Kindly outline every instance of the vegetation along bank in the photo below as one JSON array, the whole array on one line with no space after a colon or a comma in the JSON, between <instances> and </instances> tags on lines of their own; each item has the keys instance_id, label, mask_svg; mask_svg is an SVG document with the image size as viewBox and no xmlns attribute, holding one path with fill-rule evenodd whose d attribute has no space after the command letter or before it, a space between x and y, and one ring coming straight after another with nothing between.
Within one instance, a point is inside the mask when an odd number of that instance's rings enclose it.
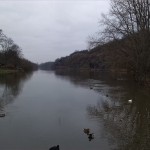
<instances>
[{"instance_id":1,"label":"vegetation along bank","mask_svg":"<svg viewBox=\"0 0 150 150\"><path fill-rule=\"evenodd\" d=\"M2 30L0 30L0 74L11 73L23 71L26 72L34 70L38 68L38 65L24 58L22 52L21 48L15 43L14 42L11 38L9 38L4 34Z\"/></svg>"},{"instance_id":2,"label":"vegetation along bank","mask_svg":"<svg viewBox=\"0 0 150 150\"><path fill-rule=\"evenodd\" d=\"M150 1L146 0L125 0L127 1L121 0L111 0L110 9L108 14L102 14L102 20L100 20L100 29L96 35L89 38L89 49L80 51L76 51L68 56L56 59L53 65L48 66L45 68L54 69L66 68L77 69L82 69L97 70L114 72L118 73L122 72L132 76L133 80L134 80L140 84L145 84L150 82L150 22Z\"/></svg>"}]
</instances>

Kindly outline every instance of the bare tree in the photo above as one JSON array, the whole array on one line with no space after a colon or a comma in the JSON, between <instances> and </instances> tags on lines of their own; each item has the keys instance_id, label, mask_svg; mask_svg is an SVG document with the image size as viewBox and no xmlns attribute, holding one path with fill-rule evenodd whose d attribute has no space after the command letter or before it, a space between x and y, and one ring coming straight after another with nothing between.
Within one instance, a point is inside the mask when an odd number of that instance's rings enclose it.
<instances>
[{"instance_id":1,"label":"bare tree","mask_svg":"<svg viewBox=\"0 0 150 150\"><path fill-rule=\"evenodd\" d=\"M103 15L103 19L101 23L105 26L105 28L103 32L107 38L114 40L114 39L118 39L123 38L123 37L132 35L139 32L150 31L150 1L148 0L111 0L111 7L110 11L108 15Z\"/></svg>"},{"instance_id":2,"label":"bare tree","mask_svg":"<svg viewBox=\"0 0 150 150\"><path fill-rule=\"evenodd\" d=\"M1 47L0 51L1 49L0 53L1 61L0 59L1 63L2 63L6 65L12 65L16 66L18 65L20 60L22 57L22 52L20 47L16 44L14 42L12 39L7 37L2 31L1 29L0 31L0 45Z\"/></svg>"},{"instance_id":3,"label":"bare tree","mask_svg":"<svg viewBox=\"0 0 150 150\"><path fill-rule=\"evenodd\" d=\"M150 71L150 38L150 0L111 0L111 7L109 13L109 14L102 15L103 19L99 23L104 26L103 30L99 32L99 36L98 40L93 40L90 44L95 42L96 43L107 43L111 41L115 41L116 47L117 50L115 52L121 60L123 60L128 68L134 75L135 79L139 81L145 81ZM116 59L116 63L120 63L117 61Z\"/></svg>"}]
</instances>

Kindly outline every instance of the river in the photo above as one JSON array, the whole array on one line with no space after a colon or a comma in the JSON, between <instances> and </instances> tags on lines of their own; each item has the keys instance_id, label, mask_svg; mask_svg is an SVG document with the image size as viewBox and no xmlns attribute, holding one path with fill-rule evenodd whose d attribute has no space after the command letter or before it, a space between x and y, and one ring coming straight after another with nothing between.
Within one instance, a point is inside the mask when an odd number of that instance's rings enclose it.
<instances>
[{"instance_id":1,"label":"river","mask_svg":"<svg viewBox=\"0 0 150 150\"><path fill-rule=\"evenodd\" d=\"M46 150L55 145L59 145L61 150L146 150L150 149L150 94L148 89L143 89L136 86L132 83L124 80L113 80L104 74L86 73L82 72L78 73L74 72L73 73L46 71L37 71L30 74L19 74L0 76L0 150ZM88 133L83 129L88 129L90 133Z\"/></svg>"}]
</instances>

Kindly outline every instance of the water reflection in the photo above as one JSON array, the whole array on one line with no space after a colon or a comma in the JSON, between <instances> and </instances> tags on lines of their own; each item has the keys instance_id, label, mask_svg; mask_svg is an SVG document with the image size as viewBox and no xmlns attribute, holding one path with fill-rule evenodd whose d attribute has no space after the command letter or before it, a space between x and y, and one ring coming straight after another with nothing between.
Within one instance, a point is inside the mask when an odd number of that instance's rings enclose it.
<instances>
[{"instance_id":1,"label":"water reflection","mask_svg":"<svg viewBox=\"0 0 150 150\"><path fill-rule=\"evenodd\" d=\"M91 89L92 91L92 89L96 89L97 83L98 85L99 86L100 82L101 84L103 80L105 80L105 76L106 77L108 78L108 74L107 76L104 75L106 74L98 74L94 72L84 71L76 71L58 70L54 72L56 73L55 74L57 77L58 78L68 81L69 81L74 85L78 87L78 86ZM101 77L101 81L99 80ZM103 85L100 85L100 87L101 86Z\"/></svg>"},{"instance_id":2,"label":"water reflection","mask_svg":"<svg viewBox=\"0 0 150 150\"><path fill-rule=\"evenodd\" d=\"M106 136L112 144L119 148L114 148L120 150L120 149L125 150L140 150L144 149L145 150L150 149L150 143L149 145L150 135L150 113L149 98L144 95L139 91L137 91L136 96L136 97L133 102L134 103L129 103L129 102L126 98L126 102L124 99L125 97L119 99L118 101L112 97L101 97L101 98L97 104L98 105L92 106L88 106L87 109L89 116L97 117L99 121L103 120L104 123L105 133ZM125 93L127 94L127 98L129 93Z\"/></svg>"},{"instance_id":3,"label":"water reflection","mask_svg":"<svg viewBox=\"0 0 150 150\"><path fill-rule=\"evenodd\" d=\"M91 105L87 107L88 116L92 118L98 118L95 120L104 125L103 135L105 135L104 137L108 139L113 148L111 149L120 150L149 150L150 148L150 95L148 90L137 87L134 83L125 81L115 81L109 76L105 74L99 74L79 72L66 72L58 71L54 73L58 76L57 77L65 80L69 80L72 83L77 86L81 86L85 88L88 88L97 92L100 93L99 100L96 105L91 106Z\"/></svg>"},{"instance_id":4,"label":"water reflection","mask_svg":"<svg viewBox=\"0 0 150 150\"><path fill-rule=\"evenodd\" d=\"M14 99L18 96L22 89L23 85L24 82L29 79L32 75L32 73L24 74L26 73L14 73L16 74L1 75L0 78L0 113L1 117L4 117L5 116L4 111L5 106L10 103L13 102Z\"/></svg>"}]
</instances>

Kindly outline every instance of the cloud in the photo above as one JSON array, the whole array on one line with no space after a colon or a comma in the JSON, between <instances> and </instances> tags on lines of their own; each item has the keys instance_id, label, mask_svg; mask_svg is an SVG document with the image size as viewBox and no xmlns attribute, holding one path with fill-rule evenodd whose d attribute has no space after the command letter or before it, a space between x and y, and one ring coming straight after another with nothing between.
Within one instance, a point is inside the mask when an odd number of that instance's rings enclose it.
<instances>
[{"instance_id":1,"label":"cloud","mask_svg":"<svg viewBox=\"0 0 150 150\"><path fill-rule=\"evenodd\" d=\"M100 14L107 11L109 6L109 1L95 0L82 0L72 1L74 0L68 1L61 0L53 1L55 0L47 1L36 1L34 0L26 1L20 0L22 1L0 1L0 28L6 33L8 37L10 37L22 48L24 56L28 59L35 62L39 62L52 61L59 57L68 55L74 51L79 50L86 49L87 45L86 41L88 36L92 34L98 30L98 19L100 18Z\"/></svg>"}]
</instances>

